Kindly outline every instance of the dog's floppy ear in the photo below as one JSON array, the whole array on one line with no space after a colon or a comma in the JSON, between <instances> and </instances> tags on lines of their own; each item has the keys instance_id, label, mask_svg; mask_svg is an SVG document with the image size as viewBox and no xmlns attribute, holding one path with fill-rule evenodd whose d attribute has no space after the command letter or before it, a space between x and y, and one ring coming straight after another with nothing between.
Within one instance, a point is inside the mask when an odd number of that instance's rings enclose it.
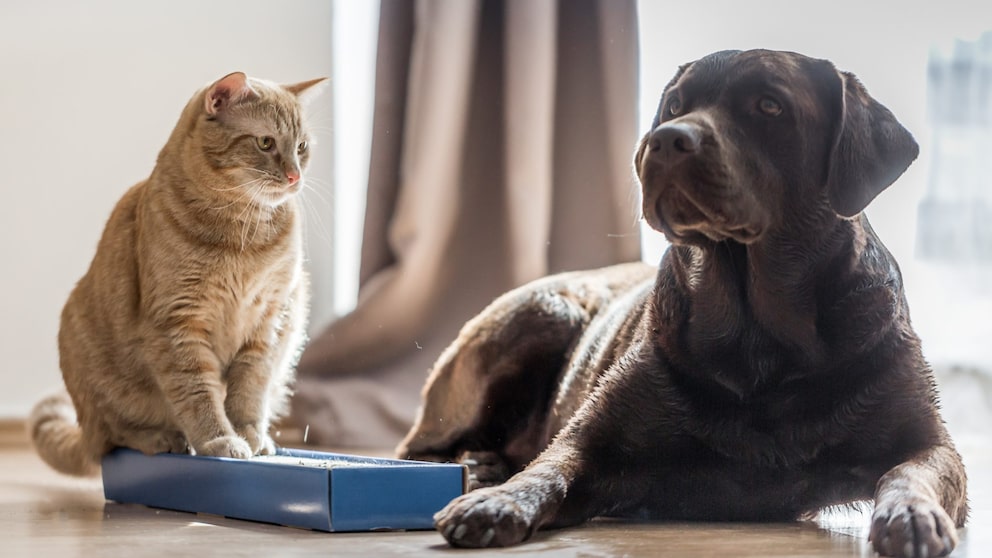
<instances>
[{"instance_id":1,"label":"dog's floppy ear","mask_svg":"<svg viewBox=\"0 0 992 558\"><path fill-rule=\"evenodd\" d=\"M830 114L835 120L835 138L828 163L827 192L830 204L839 215L850 217L859 213L880 193L897 179L917 157L919 148L911 133L900 124L889 110L870 96L856 77L852 73L838 72L830 64L834 77Z\"/></svg>"}]
</instances>

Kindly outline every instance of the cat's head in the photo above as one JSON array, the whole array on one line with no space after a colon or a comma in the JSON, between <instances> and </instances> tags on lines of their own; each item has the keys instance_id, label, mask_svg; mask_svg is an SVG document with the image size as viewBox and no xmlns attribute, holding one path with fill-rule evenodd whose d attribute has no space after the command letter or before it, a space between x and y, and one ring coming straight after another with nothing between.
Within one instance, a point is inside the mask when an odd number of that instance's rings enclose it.
<instances>
[{"instance_id":1,"label":"cat's head","mask_svg":"<svg viewBox=\"0 0 992 558\"><path fill-rule=\"evenodd\" d=\"M280 205L302 189L310 151L311 139L304 120L301 97L310 96L318 90L315 86L327 79L321 78L291 85L281 85L235 72L221 78L194 96L186 110L192 121L191 134L193 141L186 146L195 152L185 154L202 160L203 165L197 173L201 180L208 182L213 192L234 201L239 199L274 207Z\"/></svg>"}]
</instances>

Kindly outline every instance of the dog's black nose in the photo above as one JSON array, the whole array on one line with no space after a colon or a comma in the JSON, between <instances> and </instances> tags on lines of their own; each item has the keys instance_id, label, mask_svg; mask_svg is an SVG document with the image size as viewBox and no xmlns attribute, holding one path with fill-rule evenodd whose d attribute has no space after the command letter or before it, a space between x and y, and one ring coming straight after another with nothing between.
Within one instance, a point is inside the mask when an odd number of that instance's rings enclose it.
<instances>
[{"instance_id":1,"label":"dog's black nose","mask_svg":"<svg viewBox=\"0 0 992 558\"><path fill-rule=\"evenodd\" d=\"M698 151L701 145L701 134L697 127L684 123L667 123L659 126L653 130L649 139L649 145L650 151L665 157L677 157L689 155Z\"/></svg>"}]
</instances>

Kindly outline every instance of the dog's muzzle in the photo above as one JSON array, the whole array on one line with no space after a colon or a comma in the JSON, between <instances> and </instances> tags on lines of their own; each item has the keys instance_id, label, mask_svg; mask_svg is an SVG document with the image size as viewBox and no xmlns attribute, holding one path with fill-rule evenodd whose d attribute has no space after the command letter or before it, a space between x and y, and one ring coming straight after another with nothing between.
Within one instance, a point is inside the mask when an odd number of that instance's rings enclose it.
<instances>
[{"instance_id":1,"label":"dog's muzzle","mask_svg":"<svg viewBox=\"0 0 992 558\"><path fill-rule=\"evenodd\" d=\"M753 212L745 200L750 196L740 190L737 177L731 176L711 128L704 118L692 116L662 123L644 137L637 163L643 192L643 216L651 227L664 233L672 243L691 243L695 241L720 241L731 239L744 243L751 243L760 235L761 229L749 215Z\"/></svg>"},{"instance_id":2,"label":"dog's muzzle","mask_svg":"<svg viewBox=\"0 0 992 558\"><path fill-rule=\"evenodd\" d=\"M676 163L679 159L692 156L700 151L702 144L702 131L695 125L679 122L673 122L658 126L649 135L647 142L647 148L649 155L663 158L671 163Z\"/></svg>"}]
</instances>

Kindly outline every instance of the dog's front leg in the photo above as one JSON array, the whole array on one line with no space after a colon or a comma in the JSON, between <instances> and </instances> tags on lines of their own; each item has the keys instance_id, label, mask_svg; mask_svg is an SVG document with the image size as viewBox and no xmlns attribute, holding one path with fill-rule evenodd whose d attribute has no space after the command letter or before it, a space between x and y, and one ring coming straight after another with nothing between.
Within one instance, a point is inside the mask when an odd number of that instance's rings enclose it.
<instances>
[{"instance_id":1,"label":"dog's front leg","mask_svg":"<svg viewBox=\"0 0 992 558\"><path fill-rule=\"evenodd\" d=\"M671 424L658 408L657 401L665 399L664 377L658 374L658 363L642 353L638 356L623 358L609 370L593 393L549 446L525 469L501 485L478 489L456 499L435 515L435 526L453 546L466 547L507 546L524 541L540 528L548 526L560 527L574 524L633 505L643 498L648 477L638 478L646 469L643 464L657 458L655 451L664 441Z\"/></svg>"},{"instance_id":2,"label":"dog's front leg","mask_svg":"<svg viewBox=\"0 0 992 558\"><path fill-rule=\"evenodd\" d=\"M435 515L435 526L452 546L471 547L509 546L526 540L540 527L553 521L565 497L572 479L568 470L561 467L563 460L541 457L530 466L501 485L477 489L457 499Z\"/></svg>"},{"instance_id":3,"label":"dog's front leg","mask_svg":"<svg viewBox=\"0 0 992 558\"><path fill-rule=\"evenodd\" d=\"M958 543L957 527L963 526L967 513L966 478L960 456L949 443L932 448L913 459L895 467L882 476L876 488L874 513L869 537L878 553L885 556L916 557L944 556L950 553Z\"/></svg>"}]
</instances>

